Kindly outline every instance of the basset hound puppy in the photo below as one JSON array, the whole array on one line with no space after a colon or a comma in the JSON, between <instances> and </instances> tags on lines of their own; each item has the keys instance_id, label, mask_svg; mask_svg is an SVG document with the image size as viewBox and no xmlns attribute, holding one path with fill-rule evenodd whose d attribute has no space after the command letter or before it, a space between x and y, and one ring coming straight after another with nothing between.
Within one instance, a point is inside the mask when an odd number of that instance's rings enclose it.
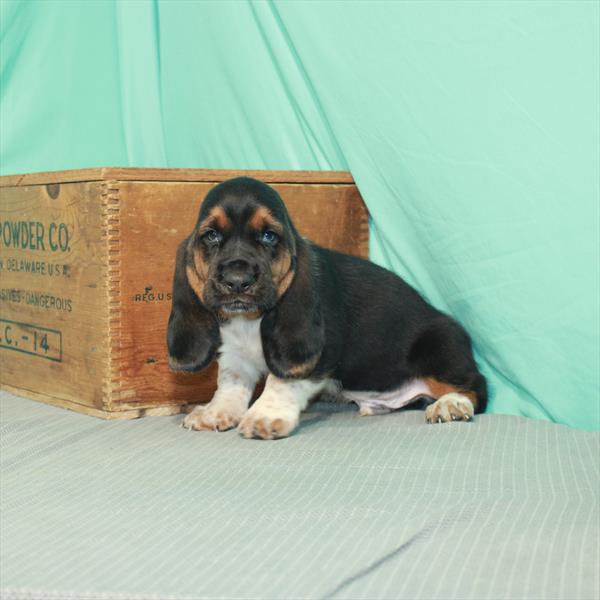
<instances>
[{"instance_id":1,"label":"basset hound puppy","mask_svg":"<svg viewBox=\"0 0 600 600\"><path fill-rule=\"evenodd\" d=\"M235 427L246 438L272 439L288 436L298 426L300 413L314 396L327 395L358 403L362 415L380 414L421 400L428 423L470 419L485 408L487 397L486 381L474 361L469 335L455 320L431 306L401 278L371 262L314 245L298 233L277 191L257 180L241 176L216 185L204 199L194 231L178 247L167 339L170 367L175 370L199 371L218 359L218 387L210 403L195 407L182 424L189 429L222 431ZM257 383L266 376L264 391L249 408Z\"/></svg>"}]
</instances>

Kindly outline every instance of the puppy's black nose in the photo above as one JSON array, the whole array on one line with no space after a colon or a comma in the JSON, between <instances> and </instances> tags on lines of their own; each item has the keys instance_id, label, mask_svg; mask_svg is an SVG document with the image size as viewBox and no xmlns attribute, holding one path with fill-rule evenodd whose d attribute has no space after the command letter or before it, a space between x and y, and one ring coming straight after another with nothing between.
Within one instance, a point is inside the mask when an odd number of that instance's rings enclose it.
<instances>
[{"instance_id":1,"label":"puppy's black nose","mask_svg":"<svg viewBox=\"0 0 600 600\"><path fill-rule=\"evenodd\" d=\"M257 280L257 275L251 265L247 262L243 260L236 260L228 263L222 267L221 274L221 283L232 293L240 293L247 292Z\"/></svg>"}]
</instances>

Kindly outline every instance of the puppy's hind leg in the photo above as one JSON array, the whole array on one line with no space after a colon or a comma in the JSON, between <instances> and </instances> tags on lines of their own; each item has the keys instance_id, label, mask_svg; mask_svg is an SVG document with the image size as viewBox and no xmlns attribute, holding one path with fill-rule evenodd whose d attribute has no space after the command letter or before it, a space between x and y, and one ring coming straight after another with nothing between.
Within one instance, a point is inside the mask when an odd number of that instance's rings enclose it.
<instances>
[{"instance_id":1,"label":"puppy's hind leg","mask_svg":"<svg viewBox=\"0 0 600 600\"><path fill-rule=\"evenodd\" d=\"M484 411L487 401L487 385L485 379L478 369L473 356L470 338L464 329L459 324L447 317L443 317L428 326L413 345L409 357L412 368L422 377L429 390L429 396L435 400L425 410L426 420L430 423L437 423L460 420L469 421L473 419L473 414Z\"/></svg>"},{"instance_id":2,"label":"puppy's hind leg","mask_svg":"<svg viewBox=\"0 0 600 600\"><path fill-rule=\"evenodd\" d=\"M427 423L441 423L451 421L472 421L474 413L474 406L473 402L469 396L471 392L464 393L455 391L451 391L442 395L426 408L425 413Z\"/></svg>"}]
</instances>

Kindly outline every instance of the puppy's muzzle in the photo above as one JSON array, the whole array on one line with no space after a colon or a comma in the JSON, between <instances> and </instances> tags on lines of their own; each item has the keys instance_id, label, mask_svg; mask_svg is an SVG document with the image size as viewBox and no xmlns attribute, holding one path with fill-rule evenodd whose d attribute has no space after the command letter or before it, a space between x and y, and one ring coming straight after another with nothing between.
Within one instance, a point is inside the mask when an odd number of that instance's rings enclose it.
<instances>
[{"instance_id":1,"label":"puppy's muzzle","mask_svg":"<svg viewBox=\"0 0 600 600\"><path fill-rule=\"evenodd\" d=\"M218 281L220 291L226 294L252 294L258 280L259 271L257 265L252 265L246 261L241 259L237 259L219 266Z\"/></svg>"}]
</instances>

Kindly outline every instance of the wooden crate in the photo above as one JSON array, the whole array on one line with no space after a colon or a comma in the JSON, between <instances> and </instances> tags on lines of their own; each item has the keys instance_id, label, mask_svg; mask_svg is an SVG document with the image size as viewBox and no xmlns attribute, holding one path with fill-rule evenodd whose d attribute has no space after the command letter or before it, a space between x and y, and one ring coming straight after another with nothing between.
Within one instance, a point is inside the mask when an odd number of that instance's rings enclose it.
<instances>
[{"instance_id":1,"label":"wooden crate","mask_svg":"<svg viewBox=\"0 0 600 600\"><path fill-rule=\"evenodd\" d=\"M176 245L193 230L201 200L217 182L243 174L261 179L277 188L300 232L321 245L362 256L368 256L368 213L349 172L263 171L253 172L205 170L101 168L0 177L0 386L11 392L103 418L133 418L150 414L174 414L186 405L209 401L215 388L216 364L198 374L173 373L168 367L165 341Z\"/></svg>"}]
</instances>

